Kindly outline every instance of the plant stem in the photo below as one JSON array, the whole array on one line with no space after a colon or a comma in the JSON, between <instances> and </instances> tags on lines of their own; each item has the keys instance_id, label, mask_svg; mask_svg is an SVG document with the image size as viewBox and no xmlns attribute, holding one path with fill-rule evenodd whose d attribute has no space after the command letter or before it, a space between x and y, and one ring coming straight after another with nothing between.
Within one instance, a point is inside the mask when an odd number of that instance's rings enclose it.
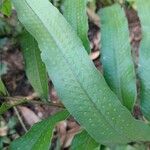
<instances>
[{"instance_id":1,"label":"plant stem","mask_svg":"<svg viewBox=\"0 0 150 150\"><path fill-rule=\"evenodd\" d=\"M60 103L45 102L40 101L36 100L27 99L26 97L4 97L4 100L8 101L11 105L16 106L22 104L29 103L41 105L46 105L55 107L64 108L64 106Z\"/></svg>"},{"instance_id":2,"label":"plant stem","mask_svg":"<svg viewBox=\"0 0 150 150\"><path fill-rule=\"evenodd\" d=\"M21 125L25 132L27 132L28 131L19 113L16 107L14 106L13 108L16 114Z\"/></svg>"}]
</instances>

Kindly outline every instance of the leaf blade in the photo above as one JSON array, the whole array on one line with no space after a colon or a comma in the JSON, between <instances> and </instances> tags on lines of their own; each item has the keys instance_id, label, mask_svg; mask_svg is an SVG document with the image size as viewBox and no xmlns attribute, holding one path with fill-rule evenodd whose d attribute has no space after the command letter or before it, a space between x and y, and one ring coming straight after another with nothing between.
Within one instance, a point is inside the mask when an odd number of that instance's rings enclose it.
<instances>
[{"instance_id":1,"label":"leaf blade","mask_svg":"<svg viewBox=\"0 0 150 150\"><path fill-rule=\"evenodd\" d=\"M88 134L86 131L82 131L82 132L78 134L75 136L71 145L71 150L83 150L84 149L89 150L93 150L101 147L100 146L100 145L93 140Z\"/></svg>"},{"instance_id":2,"label":"leaf blade","mask_svg":"<svg viewBox=\"0 0 150 150\"><path fill-rule=\"evenodd\" d=\"M38 47L38 45L34 38L26 31L24 31L21 37L21 43L23 55L25 62L25 68L26 74L30 82L34 89L43 100L46 101L48 100L48 81L46 69L44 64L41 59L40 55L40 51Z\"/></svg>"},{"instance_id":3,"label":"leaf blade","mask_svg":"<svg viewBox=\"0 0 150 150\"><path fill-rule=\"evenodd\" d=\"M38 123L34 125L33 126L28 132L28 133L23 136L20 138L11 143L10 148L10 150L15 150L24 148L22 149L27 150L49 150L50 146L50 140L52 137L52 133L55 126L57 122L64 120L68 117L69 113L66 111L62 111L57 113L53 116L49 117L49 118Z\"/></svg>"},{"instance_id":4,"label":"leaf blade","mask_svg":"<svg viewBox=\"0 0 150 150\"><path fill-rule=\"evenodd\" d=\"M0 76L0 96L5 95L9 94L8 93L2 80Z\"/></svg>"},{"instance_id":5,"label":"leaf blade","mask_svg":"<svg viewBox=\"0 0 150 150\"><path fill-rule=\"evenodd\" d=\"M102 9L99 13L101 20L101 52L102 56L101 59L103 67L104 75L106 81L110 87L117 95L120 101L131 111L132 111L137 96L136 85L136 78L135 73L134 66L131 55L131 49L129 41L129 34L127 22L123 8L118 4L115 4L111 6L103 9Z\"/></svg>"},{"instance_id":6,"label":"leaf blade","mask_svg":"<svg viewBox=\"0 0 150 150\"><path fill-rule=\"evenodd\" d=\"M90 53L91 49L90 51L90 43L88 37L88 28L89 30L88 23L88 18L86 12L86 10L87 0L64 0L63 3L63 14L68 22L70 23L74 30L75 30L82 41L83 44L88 53Z\"/></svg>"},{"instance_id":7,"label":"leaf blade","mask_svg":"<svg viewBox=\"0 0 150 150\"><path fill-rule=\"evenodd\" d=\"M0 12L7 16L10 16L11 14L12 8L11 1L9 0L2 0L2 3L0 5Z\"/></svg>"},{"instance_id":8,"label":"leaf blade","mask_svg":"<svg viewBox=\"0 0 150 150\"><path fill-rule=\"evenodd\" d=\"M141 105L142 111L145 117L149 120L150 120L150 79L149 75L150 71L149 67L150 63L150 58L149 60L150 52L150 46L149 42L150 38L149 38L150 36L149 31L150 31L149 27L150 23L149 19L147 19L149 12L150 2L148 1L142 0L144 1L138 0L136 1L137 7L138 15L140 19L142 28L142 40L140 45L139 56L139 61L138 74L141 84L141 94L140 92Z\"/></svg>"},{"instance_id":9,"label":"leaf blade","mask_svg":"<svg viewBox=\"0 0 150 150\"><path fill-rule=\"evenodd\" d=\"M98 142L105 145L114 144L114 143L119 144L127 143L133 141L150 141L150 129L148 125L146 125L139 121L134 120L130 113L126 108L122 106L115 94L110 90L103 77L97 70L87 54L80 40L75 32L56 8L46 0L36 0L13 0L14 6L16 7L20 21L23 23L26 28L35 38L38 41L39 47L42 52L42 59L46 66L48 73L51 78L59 96L64 104L68 110L86 130L91 136L94 139ZM125 124L125 119L127 121ZM137 132L140 130L142 132Z\"/></svg>"}]
</instances>

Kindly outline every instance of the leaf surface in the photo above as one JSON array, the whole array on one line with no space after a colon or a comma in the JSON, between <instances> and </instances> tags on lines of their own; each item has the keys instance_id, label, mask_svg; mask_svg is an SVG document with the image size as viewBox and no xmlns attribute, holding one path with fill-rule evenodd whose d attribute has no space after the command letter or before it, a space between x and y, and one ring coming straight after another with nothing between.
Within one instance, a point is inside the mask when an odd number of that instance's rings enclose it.
<instances>
[{"instance_id":1,"label":"leaf surface","mask_svg":"<svg viewBox=\"0 0 150 150\"><path fill-rule=\"evenodd\" d=\"M101 59L103 67L104 72L104 76L106 80L106 81L110 87L118 97L121 102L130 110L132 110L136 99L137 94L136 87L136 79L133 61L132 62L131 49L129 39L129 34L127 22L123 8L118 4L115 4L111 6L103 9L99 12L101 23L101 46L102 44L101 53Z\"/></svg>"},{"instance_id":2,"label":"leaf surface","mask_svg":"<svg viewBox=\"0 0 150 150\"><path fill-rule=\"evenodd\" d=\"M3 82L0 76L0 96L5 95L7 95L7 91Z\"/></svg>"},{"instance_id":3,"label":"leaf surface","mask_svg":"<svg viewBox=\"0 0 150 150\"><path fill-rule=\"evenodd\" d=\"M25 68L26 74L30 82L34 89L43 100L48 100L48 81L46 69L44 64L41 59L40 55L41 53L38 47L38 45L34 38L26 31L24 31L21 37L21 42L22 50L25 62Z\"/></svg>"},{"instance_id":4,"label":"leaf surface","mask_svg":"<svg viewBox=\"0 0 150 150\"><path fill-rule=\"evenodd\" d=\"M139 144L136 144L132 145L117 145L113 148L111 149L116 150L146 150L147 148L146 149L147 146L143 144L144 145L141 144L137 145ZM110 148L109 150L111 150Z\"/></svg>"},{"instance_id":5,"label":"leaf surface","mask_svg":"<svg viewBox=\"0 0 150 150\"><path fill-rule=\"evenodd\" d=\"M150 20L148 19L150 14L150 1L144 0L138 0L136 1L137 7L138 15L140 19L141 23L142 31L142 40L140 45L139 56L138 75L140 79L141 85L141 94L140 92L141 105L142 111L145 117L149 120L150 120Z\"/></svg>"},{"instance_id":6,"label":"leaf surface","mask_svg":"<svg viewBox=\"0 0 150 150\"><path fill-rule=\"evenodd\" d=\"M33 126L25 135L11 143L10 148L10 150L21 150L19 149L28 150L49 150L50 148L50 141L52 137L53 131L54 128L57 122L64 120L69 116L69 113L66 111L63 111L59 112L53 116L49 117L49 118L42 121L34 125Z\"/></svg>"},{"instance_id":7,"label":"leaf surface","mask_svg":"<svg viewBox=\"0 0 150 150\"><path fill-rule=\"evenodd\" d=\"M55 87L60 98L67 109L75 118L86 130L90 134L92 138L104 145L120 143L120 144L127 143L133 141L150 141L150 127L146 125L140 121L136 121L132 116L128 110L123 106L121 104L117 97L110 89L106 83L102 75L95 67L84 48L81 41L75 32L70 25L55 7L47 0L13 0L13 3L18 13L18 16L20 20L29 32L34 36L38 43L39 47L42 52L41 57L46 66L49 75Z\"/></svg>"},{"instance_id":8,"label":"leaf surface","mask_svg":"<svg viewBox=\"0 0 150 150\"><path fill-rule=\"evenodd\" d=\"M83 149L88 150L95 150L101 147L100 146L100 145L93 140L86 131L82 131L82 132L78 134L75 136L71 145L71 150L85 150Z\"/></svg>"},{"instance_id":9,"label":"leaf surface","mask_svg":"<svg viewBox=\"0 0 150 150\"><path fill-rule=\"evenodd\" d=\"M0 12L7 16L10 16L11 14L12 9L11 0L2 0L2 2L0 2Z\"/></svg>"},{"instance_id":10,"label":"leaf surface","mask_svg":"<svg viewBox=\"0 0 150 150\"><path fill-rule=\"evenodd\" d=\"M68 22L70 23L74 30L75 30L82 41L83 44L88 53L90 53L91 49L90 51L90 44L88 38L88 28L89 30L88 23L88 18L86 12L86 10L87 0L64 0L63 3L63 14Z\"/></svg>"}]
</instances>

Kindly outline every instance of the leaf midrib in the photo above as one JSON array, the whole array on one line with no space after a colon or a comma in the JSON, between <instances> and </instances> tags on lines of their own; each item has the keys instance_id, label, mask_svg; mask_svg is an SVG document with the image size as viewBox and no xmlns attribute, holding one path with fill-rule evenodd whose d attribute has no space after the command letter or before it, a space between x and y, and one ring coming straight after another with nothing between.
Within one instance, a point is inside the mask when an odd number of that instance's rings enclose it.
<instances>
[{"instance_id":1,"label":"leaf midrib","mask_svg":"<svg viewBox=\"0 0 150 150\"><path fill-rule=\"evenodd\" d=\"M120 75L119 71L120 73L119 68L120 68L117 60L118 59L114 59L116 67L116 77L117 75L119 89L118 89L120 94L119 98L123 103L124 99L123 101L122 90L121 82ZM115 49L114 47L113 55L117 56L116 47ZM118 33L118 25L116 21L116 19L114 19L115 21L117 31ZM114 17L116 17L115 15ZM115 45L113 46L115 47ZM116 58L115 56L114 58ZM118 19L117 18L117 20L118 20Z\"/></svg>"},{"instance_id":2,"label":"leaf midrib","mask_svg":"<svg viewBox=\"0 0 150 150\"><path fill-rule=\"evenodd\" d=\"M78 79L75 75L74 72L68 64L69 64L69 63L65 57L62 51L61 52L61 48L59 48L58 44L56 44L62 55L62 56L66 62L66 63L70 69L70 70L75 78L77 82L80 86L81 88L85 93L85 94L90 101L94 107L94 108L98 110L98 111L102 116L106 122L110 125L111 128L112 126L112 130L113 128L115 132L119 135L121 134L119 133L123 133L121 132L120 132L114 127L113 126L105 117L105 115L100 111L92 100L92 99L87 92L83 87L79 80ZM28 4L27 0L24 0L27 5L35 15L38 19L39 18L40 21L45 29L46 29L53 39L55 39L53 36L53 35L49 33L49 31L45 25L44 24L42 20L41 19L31 7L29 3ZM122 136L123 136L131 141L133 141L128 137L124 136L124 134L122 134ZM55 41L57 40L53 40Z\"/></svg>"}]
</instances>

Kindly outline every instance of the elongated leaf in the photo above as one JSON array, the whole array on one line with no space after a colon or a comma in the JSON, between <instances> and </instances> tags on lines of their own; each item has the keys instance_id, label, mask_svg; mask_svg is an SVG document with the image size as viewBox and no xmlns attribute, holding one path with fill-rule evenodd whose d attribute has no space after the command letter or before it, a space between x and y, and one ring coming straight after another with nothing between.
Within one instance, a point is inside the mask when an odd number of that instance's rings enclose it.
<instances>
[{"instance_id":1,"label":"elongated leaf","mask_svg":"<svg viewBox=\"0 0 150 150\"><path fill-rule=\"evenodd\" d=\"M49 119L44 120L39 123L36 124L28 131L29 132L20 138L11 143L10 148L10 150L17 150L21 149L26 150L49 150L50 148L50 141L52 137L53 131L54 128L57 122L64 120L69 116L69 113L66 111L62 111L48 118Z\"/></svg>"},{"instance_id":2,"label":"elongated leaf","mask_svg":"<svg viewBox=\"0 0 150 150\"><path fill-rule=\"evenodd\" d=\"M74 29L75 30L82 41L83 44L88 53L90 53L90 46L88 38L88 18L86 12L86 8L87 0L64 0L64 4L63 7L64 5L63 13L68 22L69 22Z\"/></svg>"},{"instance_id":3,"label":"elongated leaf","mask_svg":"<svg viewBox=\"0 0 150 150\"><path fill-rule=\"evenodd\" d=\"M132 110L136 99L137 94L136 87L136 78L134 68L134 66L131 55L131 49L129 39L129 35L127 22L123 8L118 4L114 4L114 5L103 9L99 12L101 23L101 43L102 47L101 52L102 56L101 59L103 66L104 72L104 76L106 80L106 81L110 87L117 95L120 101L130 110Z\"/></svg>"},{"instance_id":4,"label":"elongated leaf","mask_svg":"<svg viewBox=\"0 0 150 150\"><path fill-rule=\"evenodd\" d=\"M137 8L139 17L141 22L142 30L142 39L140 47L139 58L139 75L138 73L141 83L141 91L140 95L141 99L141 107L145 117L149 120L150 120L150 21L148 18L150 14L149 7L150 9L150 1L144 0L138 0L136 1L137 5Z\"/></svg>"},{"instance_id":5,"label":"elongated leaf","mask_svg":"<svg viewBox=\"0 0 150 150\"><path fill-rule=\"evenodd\" d=\"M82 132L75 136L75 139L74 137L73 141L71 145L71 150L95 150L101 147L100 146L100 145L93 140L86 131L82 131Z\"/></svg>"},{"instance_id":6,"label":"elongated leaf","mask_svg":"<svg viewBox=\"0 0 150 150\"><path fill-rule=\"evenodd\" d=\"M10 16L11 14L12 9L11 0L2 0L1 4L0 5L0 12L7 16Z\"/></svg>"},{"instance_id":7,"label":"elongated leaf","mask_svg":"<svg viewBox=\"0 0 150 150\"><path fill-rule=\"evenodd\" d=\"M38 42L39 47L42 52L41 57L46 66L48 73L51 78L59 96L64 104L68 110L75 118L97 142L99 142L104 145L118 143L122 144L127 143L133 141L150 141L150 127L146 125L140 121L136 121L131 115L129 111L123 106L121 104L116 95L109 88L100 72L96 69L93 63L90 59L81 42L77 35L66 20L54 6L47 0L13 0L13 3L18 13L19 18L26 28L35 38Z\"/></svg>"},{"instance_id":8,"label":"elongated leaf","mask_svg":"<svg viewBox=\"0 0 150 150\"><path fill-rule=\"evenodd\" d=\"M5 95L7 95L7 91L1 79L1 76L0 79L0 96Z\"/></svg>"},{"instance_id":9,"label":"elongated leaf","mask_svg":"<svg viewBox=\"0 0 150 150\"><path fill-rule=\"evenodd\" d=\"M38 45L34 38L26 31L25 30L21 38L21 42L23 54L25 62L25 70L28 78L31 84L35 90L43 100L48 100L48 81L46 69L44 64L41 59L40 55L40 51L38 47Z\"/></svg>"}]
</instances>

